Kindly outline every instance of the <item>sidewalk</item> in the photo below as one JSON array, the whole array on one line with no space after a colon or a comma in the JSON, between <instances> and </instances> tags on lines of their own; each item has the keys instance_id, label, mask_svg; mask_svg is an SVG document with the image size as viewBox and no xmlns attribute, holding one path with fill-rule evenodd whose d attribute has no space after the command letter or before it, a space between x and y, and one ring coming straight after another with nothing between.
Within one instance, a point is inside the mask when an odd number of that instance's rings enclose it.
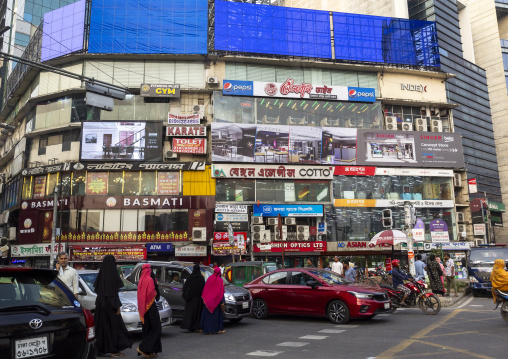
<instances>
[{"instance_id":1,"label":"sidewalk","mask_svg":"<svg viewBox=\"0 0 508 359\"><path fill-rule=\"evenodd\" d=\"M439 299L440 299L442 308L451 307L453 306L463 299L472 296L472 294L464 295L464 292L458 292L458 297L454 297L453 294L451 296L445 297L440 296Z\"/></svg>"}]
</instances>

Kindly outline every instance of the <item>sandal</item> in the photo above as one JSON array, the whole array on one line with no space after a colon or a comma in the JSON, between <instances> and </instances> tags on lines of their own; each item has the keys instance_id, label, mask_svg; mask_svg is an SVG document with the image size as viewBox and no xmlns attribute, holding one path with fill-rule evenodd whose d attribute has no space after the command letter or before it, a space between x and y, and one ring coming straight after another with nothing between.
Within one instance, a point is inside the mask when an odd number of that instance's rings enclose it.
<instances>
[{"instance_id":1,"label":"sandal","mask_svg":"<svg viewBox=\"0 0 508 359\"><path fill-rule=\"evenodd\" d=\"M121 357L125 356L125 354L120 352L118 353L112 353L111 352L110 357Z\"/></svg>"},{"instance_id":2,"label":"sandal","mask_svg":"<svg viewBox=\"0 0 508 359\"><path fill-rule=\"evenodd\" d=\"M149 358L151 357L147 354L143 352L139 349L139 347L135 350L137 350L137 352L145 358Z\"/></svg>"},{"instance_id":3,"label":"sandal","mask_svg":"<svg viewBox=\"0 0 508 359\"><path fill-rule=\"evenodd\" d=\"M226 333L226 330L222 330L218 332L217 333L217 334L221 334Z\"/></svg>"}]
</instances>

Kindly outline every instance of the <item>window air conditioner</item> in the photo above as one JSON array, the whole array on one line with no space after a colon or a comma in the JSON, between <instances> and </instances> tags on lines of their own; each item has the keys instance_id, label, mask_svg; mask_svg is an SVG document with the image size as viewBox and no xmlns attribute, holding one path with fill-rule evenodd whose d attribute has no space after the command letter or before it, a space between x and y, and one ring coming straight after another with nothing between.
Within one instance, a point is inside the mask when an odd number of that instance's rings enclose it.
<instances>
[{"instance_id":1,"label":"window air conditioner","mask_svg":"<svg viewBox=\"0 0 508 359\"><path fill-rule=\"evenodd\" d=\"M282 240L285 241L287 240L287 227L288 226L284 225L282 227ZM275 240L280 241L281 239L278 231L276 231L275 234Z\"/></svg>"},{"instance_id":2,"label":"window air conditioner","mask_svg":"<svg viewBox=\"0 0 508 359\"><path fill-rule=\"evenodd\" d=\"M263 230L265 230L265 226L263 225L255 225L253 226L252 227L252 232L257 233L258 233Z\"/></svg>"},{"instance_id":3,"label":"window air conditioner","mask_svg":"<svg viewBox=\"0 0 508 359\"><path fill-rule=\"evenodd\" d=\"M268 230L262 230L257 233L254 233L253 237L255 242L265 243L269 243L271 240L270 231Z\"/></svg>"},{"instance_id":4,"label":"window air conditioner","mask_svg":"<svg viewBox=\"0 0 508 359\"><path fill-rule=\"evenodd\" d=\"M309 226L297 226L297 240L305 241L309 240L310 232Z\"/></svg>"},{"instance_id":5,"label":"window air conditioner","mask_svg":"<svg viewBox=\"0 0 508 359\"><path fill-rule=\"evenodd\" d=\"M193 113L195 114L199 114L200 118L203 118L205 115L205 106L203 105L194 105L193 108Z\"/></svg>"},{"instance_id":6,"label":"window air conditioner","mask_svg":"<svg viewBox=\"0 0 508 359\"><path fill-rule=\"evenodd\" d=\"M457 173L455 173L454 176L454 186L457 187L462 187L461 176L461 174Z\"/></svg>"},{"instance_id":7,"label":"window air conditioner","mask_svg":"<svg viewBox=\"0 0 508 359\"><path fill-rule=\"evenodd\" d=\"M458 227L458 232L459 236L463 236L462 235L463 232L467 232L467 226L464 224L458 224L457 229Z\"/></svg>"},{"instance_id":8,"label":"window air conditioner","mask_svg":"<svg viewBox=\"0 0 508 359\"><path fill-rule=\"evenodd\" d=\"M192 238L193 242L205 242L206 240L206 227L194 227L192 231Z\"/></svg>"},{"instance_id":9,"label":"window air conditioner","mask_svg":"<svg viewBox=\"0 0 508 359\"><path fill-rule=\"evenodd\" d=\"M215 86L219 84L218 77L209 77L207 80L207 84L210 85Z\"/></svg>"},{"instance_id":10,"label":"window air conditioner","mask_svg":"<svg viewBox=\"0 0 508 359\"><path fill-rule=\"evenodd\" d=\"M425 118L416 118L414 121L414 127L416 131L422 132L426 132L427 130L427 119Z\"/></svg>"},{"instance_id":11,"label":"window air conditioner","mask_svg":"<svg viewBox=\"0 0 508 359\"><path fill-rule=\"evenodd\" d=\"M464 223L465 221L465 213L461 212L457 212L457 221L460 223Z\"/></svg>"},{"instance_id":12,"label":"window air conditioner","mask_svg":"<svg viewBox=\"0 0 508 359\"><path fill-rule=\"evenodd\" d=\"M393 116L386 116L385 121L385 129L388 130L397 130L397 118Z\"/></svg>"}]
</instances>

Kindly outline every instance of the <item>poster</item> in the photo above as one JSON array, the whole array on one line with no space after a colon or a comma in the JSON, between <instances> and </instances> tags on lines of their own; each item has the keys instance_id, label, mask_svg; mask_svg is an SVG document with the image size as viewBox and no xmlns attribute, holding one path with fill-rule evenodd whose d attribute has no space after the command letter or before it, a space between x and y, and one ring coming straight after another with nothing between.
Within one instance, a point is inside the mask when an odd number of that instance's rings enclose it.
<instances>
[{"instance_id":1,"label":"poster","mask_svg":"<svg viewBox=\"0 0 508 359\"><path fill-rule=\"evenodd\" d=\"M179 172L158 172L158 195L179 195L180 189Z\"/></svg>"},{"instance_id":2,"label":"poster","mask_svg":"<svg viewBox=\"0 0 508 359\"><path fill-rule=\"evenodd\" d=\"M46 176L35 177L34 189L33 194L33 198L36 199L44 198L45 196L46 182Z\"/></svg>"},{"instance_id":3,"label":"poster","mask_svg":"<svg viewBox=\"0 0 508 359\"><path fill-rule=\"evenodd\" d=\"M88 172L87 176L86 195L107 195L108 187L108 172Z\"/></svg>"},{"instance_id":4,"label":"poster","mask_svg":"<svg viewBox=\"0 0 508 359\"><path fill-rule=\"evenodd\" d=\"M198 138L173 138L172 147L172 151L175 153L201 154L206 154L206 139Z\"/></svg>"},{"instance_id":5,"label":"poster","mask_svg":"<svg viewBox=\"0 0 508 359\"><path fill-rule=\"evenodd\" d=\"M469 193L472 194L476 193L478 192L477 187L477 183L476 178L473 178L468 180Z\"/></svg>"}]
</instances>

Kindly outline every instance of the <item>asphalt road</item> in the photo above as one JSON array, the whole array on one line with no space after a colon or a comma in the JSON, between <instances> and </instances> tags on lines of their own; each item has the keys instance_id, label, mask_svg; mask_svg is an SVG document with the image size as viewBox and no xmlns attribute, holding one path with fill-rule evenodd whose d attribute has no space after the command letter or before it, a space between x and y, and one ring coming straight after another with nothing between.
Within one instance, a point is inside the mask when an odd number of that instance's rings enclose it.
<instances>
[{"instance_id":1,"label":"asphalt road","mask_svg":"<svg viewBox=\"0 0 508 359\"><path fill-rule=\"evenodd\" d=\"M430 358L437 357L449 359L460 358L506 358L508 324L501 318L499 310L493 311L494 306L491 298L474 298L470 296L465 298L453 308L443 308L437 316L424 315L419 309L399 310L393 314L380 315L370 320L353 321L345 325L334 325L324 318L290 317L277 316L262 320L247 318L236 324L225 323L226 334L207 335L187 332L180 329L178 324L165 328L162 335L163 352L159 354L159 358L207 359L273 357L277 359L322 358L372 359L397 358ZM136 334L134 348L124 352L127 359L137 357L135 349L140 340L140 336Z\"/></svg>"}]
</instances>

